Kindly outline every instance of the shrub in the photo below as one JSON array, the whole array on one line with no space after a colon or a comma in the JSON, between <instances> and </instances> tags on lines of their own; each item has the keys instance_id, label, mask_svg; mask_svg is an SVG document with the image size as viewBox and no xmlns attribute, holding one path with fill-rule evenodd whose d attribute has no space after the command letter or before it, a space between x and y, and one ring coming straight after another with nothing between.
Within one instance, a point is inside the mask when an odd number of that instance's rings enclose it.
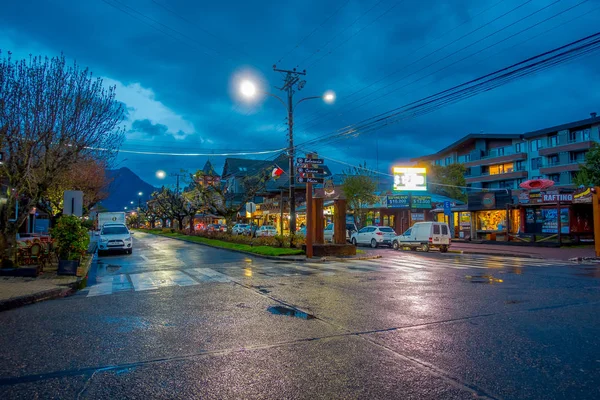
<instances>
[{"instance_id":1,"label":"shrub","mask_svg":"<svg viewBox=\"0 0 600 400\"><path fill-rule=\"evenodd\" d=\"M72 215L60 217L56 225L51 231L51 235L57 242L57 250L59 258L63 260L79 260L87 251L89 243L89 238L87 229L82 226L82 221L77 217Z\"/></svg>"},{"instance_id":2,"label":"shrub","mask_svg":"<svg viewBox=\"0 0 600 400\"><path fill-rule=\"evenodd\" d=\"M162 228L162 233L175 233L176 231L175 229L171 228Z\"/></svg>"}]
</instances>

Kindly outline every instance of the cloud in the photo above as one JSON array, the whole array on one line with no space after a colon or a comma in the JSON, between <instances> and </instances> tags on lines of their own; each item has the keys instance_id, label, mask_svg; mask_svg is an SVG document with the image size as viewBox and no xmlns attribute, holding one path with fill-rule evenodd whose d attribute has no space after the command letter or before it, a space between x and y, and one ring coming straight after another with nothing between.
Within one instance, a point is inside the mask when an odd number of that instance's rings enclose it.
<instances>
[{"instance_id":1,"label":"cloud","mask_svg":"<svg viewBox=\"0 0 600 400\"><path fill-rule=\"evenodd\" d=\"M165 135L168 130L168 126L161 124L153 124L148 118L143 120L135 120L132 124L132 131L136 131L139 132L144 133L152 137L161 136Z\"/></svg>"}]
</instances>

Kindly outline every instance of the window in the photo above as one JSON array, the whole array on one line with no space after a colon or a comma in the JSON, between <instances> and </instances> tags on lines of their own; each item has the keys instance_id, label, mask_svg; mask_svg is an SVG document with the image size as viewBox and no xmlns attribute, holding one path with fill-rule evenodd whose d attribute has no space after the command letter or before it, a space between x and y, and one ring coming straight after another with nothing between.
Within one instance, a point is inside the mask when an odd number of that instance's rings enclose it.
<instances>
[{"instance_id":1,"label":"window","mask_svg":"<svg viewBox=\"0 0 600 400\"><path fill-rule=\"evenodd\" d=\"M542 158L540 157L536 157L538 158L532 158L531 161L531 168L532 170L536 170L542 167Z\"/></svg>"},{"instance_id":2,"label":"window","mask_svg":"<svg viewBox=\"0 0 600 400\"><path fill-rule=\"evenodd\" d=\"M504 189L514 188L513 187L513 181L500 181L499 184L499 188Z\"/></svg>"},{"instance_id":3,"label":"window","mask_svg":"<svg viewBox=\"0 0 600 400\"><path fill-rule=\"evenodd\" d=\"M568 153L570 154L569 158L571 163L581 163L585 162L585 156L586 152L572 152Z\"/></svg>"},{"instance_id":4,"label":"window","mask_svg":"<svg viewBox=\"0 0 600 400\"><path fill-rule=\"evenodd\" d=\"M503 156L505 154L505 150L502 146L501 148L497 148L496 150L497 156Z\"/></svg>"},{"instance_id":5,"label":"window","mask_svg":"<svg viewBox=\"0 0 600 400\"><path fill-rule=\"evenodd\" d=\"M519 178L515 180L516 185L518 186L522 183L524 182L524 178Z\"/></svg>"},{"instance_id":6,"label":"window","mask_svg":"<svg viewBox=\"0 0 600 400\"><path fill-rule=\"evenodd\" d=\"M560 180L560 174L550 174L549 176L548 174L548 179L554 181L556 183L558 183Z\"/></svg>"},{"instance_id":7,"label":"window","mask_svg":"<svg viewBox=\"0 0 600 400\"><path fill-rule=\"evenodd\" d=\"M590 139L590 135L591 131L590 129L587 129L583 130L583 141L589 141Z\"/></svg>"},{"instance_id":8,"label":"window","mask_svg":"<svg viewBox=\"0 0 600 400\"><path fill-rule=\"evenodd\" d=\"M104 235L122 234L126 234L129 233L126 227L124 226L107 226L105 227L104 227L101 234Z\"/></svg>"},{"instance_id":9,"label":"window","mask_svg":"<svg viewBox=\"0 0 600 400\"><path fill-rule=\"evenodd\" d=\"M392 233L395 231L392 228L388 227L383 227L379 228L379 231L388 233Z\"/></svg>"},{"instance_id":10,"label":"window","mask_svg":"<svg viewBox=\"0 0 600 400\"><path fill-rule=\"evenodd\" d=\"M578 131L570 131L569 134L568 139L569 137L569 142L575 142L577 141L577 137Z\"/></svg>"},{"instance_id":11,"label":"window","mask_svg":"<svg viewBox=\"0 0 600 400\"><path fill-rule=\"evenodd\" d=\"M515 149L516 153L521 153L522 151L522 143L516 143L515 145Z\"/></svg>"},{"instance_id":12,"label":"window","mask_svg":"<svg viewBox=\"0 0 600 400\"><path fill-rule=\"evenodd\" d=\"M437 166L441 165L441 160L435 160L435 165L439 165Z\"/></svg>"},{"instance_id":13,"label":"window","mask_svg":"<svg viewBox=\"0 0 600 400\"><path fill-rule=\"evenodd\" d=\"M466 154L468 155L464 155L464 162L469 162L470 160L470 154Z\"/></svg>"},{"instance_id":14,"label":"window","mask_svg":"<svg viewBox=\"0 0 600 400\"><path fill-rule=\"evenodd\" d=\"M521 160L516 162L516 170L518 171L522 171L526 169L525 161Z\"/></svg>"},{"instance_id":15,"label":"window","mask_svg":"<svg viewBox=\"0 0 600 400\"><path fill-rule=\"evenodd\" d=\"M368 229L370 229L366 227L361 229L360 229L358 233L364 233L368 232Z\"/></svg>"},{"instance_id":16,"label":"window","mask_svg":"<svg viewBox=\"0 0 600 400\"><path fill-rule=\"evenodd\" d=\"M492 175L508 173L513 172L513 164L511 163L507 163L503 164L493 165L489 167L489 174Z\"/></svg>"},{"instance_id":17,"label":"window","mask_svg":"<svg viewBox=\"0 0 600 400\"><path fill-rule=\"evenodd\" d=\"M471 176L471 168L469 167L470 168L465 168L465 176Z\"/></svg>"},{"instance_id":18,"label":"window","mask_svg":"<svg viewBox=\"0 0 600 400\"><path fill-rule=\"evenodd\" d=\"M435 235L439 235L440 233L440 225L436 224L434 224L433 227L433 234Z\"/></svg>"},{"instance_id":19,"label":"window","mask_svg":"<svg viewBox=\"0 0 600 400\"><path fill-rule=\"evenodd\" d=\"M452 162L452 157L446 157L445 161L445 165L450 165Z\"/></svg>"},{"instance_id":20,"label":"window","mask_svg":"<svg viewBox=\"0 0 600 400\"><path fill-rule=\"evenodd\" d=\"M554 134L556 135L549 136L549 146L552 147L557 146L558 144L558 135Z\"/></svg>"},{"instance_id":21,"label":"window","mask_svg":"<svg viewBox=\"0 0 600 400\"><path fill-rule=\"evenodd\" d=\"M531 151L536 151L541 148L543 147L541 139L535 139L531 141Z\"/></svg>"},{"instance_id":22,"label":"window","mask_svg":"<svg viewBox=\"0 0 600 400\"><path fill-rule=\"evenodd\" d=\"M555 165L559 163L559 156L557 155L553 155L548 157L547 156L549 165Z\"/></svg>"},{"instance_id":23,"label":"window","mask_svg":"<svg viewBox=\"0 0 600 400\"><path fill-rule=\"evenodd\" d=\"M326 228L324 229L327 230L333 230L334 225L332 224L328 224Z\"/></svg>"},{"instance_id":24,"label":"window","mask_svg":"<svg viewBox=\"0 0 600 400\"><path fill-rule=\"evenodd\" d=\"M411 231L412 231L410 227L407 231L405 231L403 235L405 236L409 236L411 235Z\"/></svg>"},{"instance_id":25,"label":"window","mask_svg":"<svg viewBox=\"0 0 600 400\"><path fill-rule=\"evenodd\" d=\"M442 235L448 235L448 227L446 225L442 225L441 227Z\"/></svg>"}]
</instances>

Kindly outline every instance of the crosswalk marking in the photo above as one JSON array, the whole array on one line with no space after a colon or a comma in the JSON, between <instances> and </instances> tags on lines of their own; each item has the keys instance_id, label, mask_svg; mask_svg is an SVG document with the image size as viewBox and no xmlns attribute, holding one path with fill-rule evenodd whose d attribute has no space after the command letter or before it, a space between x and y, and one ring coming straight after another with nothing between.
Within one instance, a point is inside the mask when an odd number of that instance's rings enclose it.
<instances>
[{"instance_id":1,"label":"crosswalk marking","mask_svg":"<svg viewBox=\"0 0 600 400\"><path fill-rule=\"evenodd\" d=\"M87 297L102 296L120 292L156 290L163 287L190 286L208 283L227 283L250 279L265 279L295 277L306 275L333 276L337 274L358 274L376 271L404 272L408 273L416 271L436 271L446 269L455 269L459 270L478 269L499 270L509 268L534 268L548 266L560 266L569 265L569 262L516 258L448 256L444 257L431 257L400 253L398 257L355 261L335 261L323 263L271 263L267 262L258 264L207 264L214 268L170 269L166 270L102 276L97 278L97 283L82 291Z\"/></svg>"},{"instance_id":2,"label":"crosswalk marking","mask_svg":"<svg viewBox=\"0 0 600 400\"><path fill-rule=\"evenodd\" d=\"M196 268L192 269L188 269L185 271L195 277L200 278L200 280L206 281L206 280L225 283L227 282L231 282L231 278L226 275L209 268Z\"/></svg>"}]
</instances>

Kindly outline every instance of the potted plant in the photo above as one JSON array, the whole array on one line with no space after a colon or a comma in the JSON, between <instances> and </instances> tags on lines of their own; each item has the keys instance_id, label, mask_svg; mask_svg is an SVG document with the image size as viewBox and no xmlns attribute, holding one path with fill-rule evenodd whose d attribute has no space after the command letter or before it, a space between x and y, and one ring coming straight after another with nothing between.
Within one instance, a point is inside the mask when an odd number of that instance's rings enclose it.
<instances>
[{"instance_id":1,"label":"potted plant","mask_svg":"<svg viewBox=\"0 0 600 400\"><path fill-rule=\"evenodd\" d=\"M61 217L51 232L52 236L56 241L57 254L59 259L58 274L67 275L75 275L82 257L87 251L89 243L89 238L87 229L83 226L81 221L78 217L70 215Z\"/></svg>"}]
</instances>

